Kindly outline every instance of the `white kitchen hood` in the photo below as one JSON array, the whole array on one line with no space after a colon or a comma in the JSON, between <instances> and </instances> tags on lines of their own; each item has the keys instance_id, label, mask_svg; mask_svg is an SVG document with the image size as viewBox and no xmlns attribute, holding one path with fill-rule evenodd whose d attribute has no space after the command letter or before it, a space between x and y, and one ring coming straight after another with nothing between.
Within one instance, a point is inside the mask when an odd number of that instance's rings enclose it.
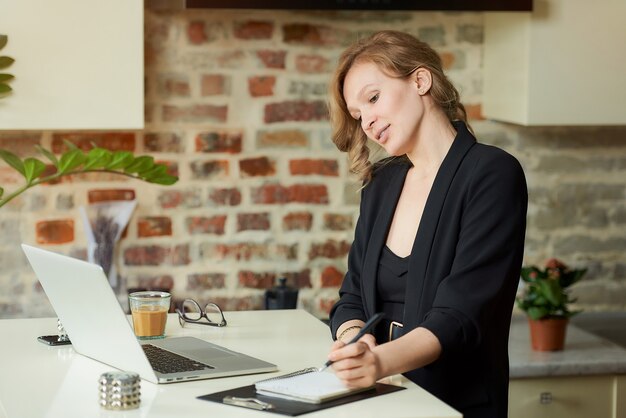
<instances>
[{"instance_id":1,"label":"white kitchen hood","mask_svg":"<svg viewBox=\"0 0 626 418\"><path fill-rule=\"evenodd\" d=\"M485 13L483 113L487 118L524 125L626 125L626 0L598 0L591 3L585 0L535 0L533 13Z\"/></svg>"}]
</instances>

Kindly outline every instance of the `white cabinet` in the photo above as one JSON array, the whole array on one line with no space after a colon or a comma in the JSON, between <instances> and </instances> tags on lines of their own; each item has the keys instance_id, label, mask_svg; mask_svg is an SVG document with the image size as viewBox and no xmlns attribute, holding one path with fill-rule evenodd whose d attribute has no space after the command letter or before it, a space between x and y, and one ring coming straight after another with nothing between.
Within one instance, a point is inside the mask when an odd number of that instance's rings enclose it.
<instances>
[{"instance_id":1,"label":"white cabinet","mask_svg":"<svg viewBox=\"0 0 626 418\"><path fill-rule=\"evenodd\" d=\"M8 35L10 41L0 53L13 57L16 62L5 71L16 76L11 85L14 91L10 96L0 99L0 129L142 129L144 124L143 37L143 0L0 0L0 33Z\"/></svg>"},{"instance_id":2,"label":"white cabinet","mask_svg":"<svg viewBox=\"0 0 626 418\"><path fill-rule=\"evenodd\" d=\"M485 13L483 113L487 118L524 125L626 125L626 55L623 50L626 39L626 1L622 0L535 0L533 13Z\"/></svg>"},{"instance_id":3,"label":"white cabinet","mask_svg":"<svg viewBox=\"0 0 626 418\"><path fill-rule=\"evenodd\" d=\"M510 381L509 392L509 418L590 418L626 418L625 398L626 392L624 388L626 381L626 376L562 376L564 377L544 378L516 379Z\"/></svg>"}]
</instances>

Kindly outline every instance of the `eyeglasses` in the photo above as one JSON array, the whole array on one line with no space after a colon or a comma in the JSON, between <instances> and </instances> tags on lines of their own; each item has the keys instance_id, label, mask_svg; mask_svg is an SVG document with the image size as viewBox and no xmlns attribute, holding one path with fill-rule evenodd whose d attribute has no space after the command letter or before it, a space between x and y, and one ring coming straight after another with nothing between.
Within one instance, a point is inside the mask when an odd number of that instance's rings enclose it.
<instances>
[{"instance_id":1,"label":"eyeglasses","mask_svg":"<svg viewBox=\"0 0 626 418\"><path fill-rule=\"evenodd\" d=\"M203 311L199 304L194 299L185 299L181 306L181 309L176 308L175 310L178 315L180 326L184 328L186 323L194 323L204 325L222 327L226 326L227 322L221 309L216 303L207 303ZM204 318L206 321L199 322Z\"/></svg>"}]
</instances>

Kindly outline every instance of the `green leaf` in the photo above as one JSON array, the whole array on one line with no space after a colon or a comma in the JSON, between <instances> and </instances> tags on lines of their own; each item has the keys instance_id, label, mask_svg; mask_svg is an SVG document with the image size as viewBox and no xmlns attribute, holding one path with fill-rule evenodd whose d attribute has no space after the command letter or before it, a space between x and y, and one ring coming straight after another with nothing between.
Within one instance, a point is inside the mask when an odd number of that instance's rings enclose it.
<instances>
[{"instance_id":1,"label":"green leaf","mask_svg":"<svg viewBox=\"0 0 626 418\"><path fill-rule=\"evenodd\" d=\"M8 151L4 150L0 150L0 156L5 162L23 175L25 175L24 166L22 160L16 155Z\"/></svg>"},{"instance_id":2,"label":"green leaf","mask_svg":"<svg viewBox=\"0 0 626 418\"><path fill-rule=\"evenodd\" d=\"M4 73L0 73L0 82L5 82L14 79L14 77L12 74Z\"/></svg>"},{"instance_id":3,"label":"green leaf","mask_svg":"<svg viewBox=\"0 0 626 418\"><path fill-rule=\"evenodd\" d=\"M130 165L135 159L132 153L128 151L118 151L114 152L110 162L105 166L105 169L114 170L123 169Z\"/></svg>"},{"instance_id":4,"label":"green leaf","mask_svg":"<svg viewBox=\"0 0 626 418\"><path fill-rule=\"evenodd\" d=\"M178 177L167 174L166 175L159 177L154 177L146 180L148 181L148 182L156 184L165 185L171 185L177 182L178 181Z\"/></svg>"},{"instance_id":5,"label":"green leaf","mask_svg":"<svg viewBox=\"0 0 626 418\"><path fill-rule=\"evenodd\" d=\"M0 198L1 198L4 192L4 190L1 186L0 188Z\"/></svg>"},{"instance_id":6,"label":"green leaf","mask_svg":"<svg viewBox=\"0 0 626 418\"><path fill-rule=\"evenodd\" d=\"M6 35L0 35L0 50L4 48L6 45L8 41L8 36Z\"/></svg>"},{"instance_id":7,"label":"green leaf","mask_svg":"<svg viewBox=\"0 0 626 418\"><path fill-rule=\"evenodd\" d=\"M125 172L130 173L138 173L144 171L146 171L154 166L154 158L151 156L141 156L136 158L131 164L124 169Z\"/></svg>"},{"instance_id":8,"label":"green leaf","mask_svg":"<svg viewBox=\"0 0 626 418\"><path fill-rule=\"evenodd\" d=\"M0 94L2 94L7 93L12 91L12 89L9 85L2 83L0 83Z\"/></svg>"},{"instance_id":9,"label":"green leaf","mask_svg":"<svg viewBox=\"0 0 626 418\"><path fill-rule=\"evenodd\" d=\"M540 319L548 315L548 310L544 308L534 307L530 307L527 312L530 318L535 320Z\"/></svg>"},{"instance_id":10,"label":"green leaf","mask_svg":"<svg viewBox=\"0 0 626 418\"><path fill-rule=\"evenodd\" d=\"M79 148L72 142L66 139L63 139L63 141L70 151L71 150L75 150Z\"/></svg>"},{"instance_id":11,"label":"green leaf","mask_svg":"<svg viewBox=\"0 0 626 418\"><path fill-rule=\"evenodd\" d=\"M13 64L14 60L13 58L6 56L0 56L0 69L3 69L8 67Z\"/></svg>"},{"instance_id":12,"label":"green leaf","mask_svg":"<svg viewBox=\"0 0 626 418\"><path fill-rule=\"evenodd\" d=\"M53 163L55 167L58 167L58 160L54 154L48 150L39 145L36 145L36 148Z\"/></svg>"},{"instance_id":13,"label":"green leaf","mask_svg":"<svg viewBox=\"0 0 626 418\"><path fill-rule=\"evenodd\" d=\"M94 169L102 168L108 165L113 155L111 151L101 148L92 148L87 155L87 160L83 167L83 170Z\"/></svg>"},{"instance_id":14,"label":"green leaf","mask_svg":"<svg viewBox=\"0 0 626 418\"><path fill-rule=\"evenodd\" d=\"M24 175L28 184L32 183L32 181L39 177L45 170L46 166L43 162L35 158L28 158L24 160L24 171L25 171Z\"/></svg>"},{"instance_id":15,"label":"green leaf","mask_svg":"<svg viewBox=\"0 0 626 418\"><path fill-rule=\"evenodd\" d=\"M166 165L162 164L155 164L154 166L150 167L146 170L138 172L138 175L143 178L160 177L167 173L167 171L168 167Z\"/></svg>"},{"instance_id":16,"label":"green leaf","mask_svg":"<svg viewBox=\"0 0 626 418\"><path fill-rule=\"evenodd\" d=\"M67 152L62 155L59 162L58 169L60 173L65 173L74 169L78 167L86 161L86 157L80 149L74 149Z\"/></svg>"}]
</instances>

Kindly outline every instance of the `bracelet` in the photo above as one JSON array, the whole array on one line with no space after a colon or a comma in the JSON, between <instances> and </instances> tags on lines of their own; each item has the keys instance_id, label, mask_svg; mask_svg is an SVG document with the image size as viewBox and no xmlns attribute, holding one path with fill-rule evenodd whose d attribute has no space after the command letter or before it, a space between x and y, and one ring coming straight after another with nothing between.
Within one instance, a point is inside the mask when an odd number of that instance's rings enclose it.
<instances>
[{"instance_id":1,"label":"bracelet","mask_svg":"<svg viewBox=\"0 0 626 418\"><path fill-rule=\"evenodd\" d=\"M342 337L349 331L355 329L362 329L362 327L357 325L353 325L343 330L337 338L337 339L341 341Z\"/></svg>"}]
</instances>

